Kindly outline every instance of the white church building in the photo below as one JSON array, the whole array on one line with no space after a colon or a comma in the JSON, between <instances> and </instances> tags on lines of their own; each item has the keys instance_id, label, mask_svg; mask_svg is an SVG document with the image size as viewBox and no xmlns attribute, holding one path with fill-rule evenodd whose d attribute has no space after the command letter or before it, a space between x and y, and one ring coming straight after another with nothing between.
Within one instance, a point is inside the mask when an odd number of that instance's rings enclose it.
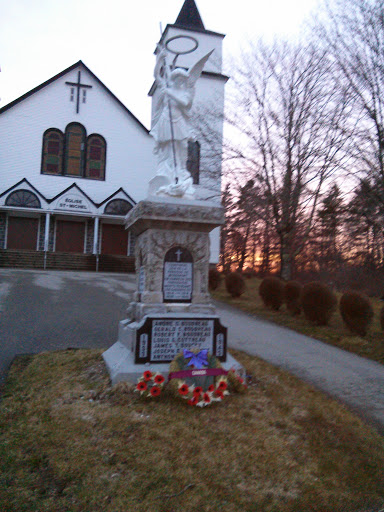
<instances>
[{"instance_id":1,"label":"white church building","mask_svg":"<svg viewBox=\"0 0 384 512\"><path fill-rule=\"evenodd\" d=\"M124 228L124 216L137 202L147 197L149 180L156 174L156 158L153 152L154 142L147 129L83 62L79 61L7 105L0 109L0 266L20 266L42 268L67 268L97 270L133 270L134 236ZM220 201L222 116L224 105L224 86L228 78L222 74L222 47L223 35L205 29L194 0L185 0L175 23L167 25L159 42L184 34L199 42L195 53L181 56L176 65L188 69L195 60L214 49L197 83L194 107L200 110L215 105L216 117L215 130L219 135L213 152L199 132L189 143L188 166L194 181L197 199ZM216 229L211 238L211 262L217 262L219 255L219 233ZM153 105L156 101L156 82L149 91Z\"/></svg>"}]
</instances>

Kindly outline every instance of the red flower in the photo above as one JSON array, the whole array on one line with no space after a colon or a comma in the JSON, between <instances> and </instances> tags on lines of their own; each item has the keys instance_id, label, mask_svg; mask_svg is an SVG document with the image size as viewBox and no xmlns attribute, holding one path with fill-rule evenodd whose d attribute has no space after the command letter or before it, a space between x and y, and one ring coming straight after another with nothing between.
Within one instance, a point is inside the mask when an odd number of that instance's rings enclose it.
<instances>
[{"instance_id":1,"label":"red flower","mask_svg":"<svg viewBox=\"0 0 384 512\"><path fill-rule=\"evenodd\" d=\"M203 392L203 388L200 386L196 386L198 387L195 387L193 392L194 396L198 396Z\"/></svg>"},{"instance_id":2,"label":"red flower","mask_svg":"<svg viewBox=\"0 0 384 512\"><path fill-rule=\"evenodd\" d=\"M203 395L204 401L205 403L209 403L211 402L211 398L210 398L208 393L204 393L204 397Z\"/></svg>"},{"instance_id":3,"label":"red flower","mask_svg":"<svg viewBox=\"0 0 384 512\"><path fill-rule=\"evenodd\" d=\"M150 381L152 377L152 372L148 370L143 373L143 377L145 381Z\"/></svg>"},{"instance_id":4,"label":"red flower","mask_svg":"<svg viewBox=\"0 0 384 512\"><path fill-rule=\"evenodd\" d=\"M165 379L163 375L159 374L155 376L154 381L157 384L161 384L163 383Z\"/></svg>"},{"instance_id":5,"label":"red flower","mask_svg":"<svg viewBox=\"0 0 384 512\"><path fill-rule=\"evenodd\" d=\"M224 381L220 381L220 382L217 389L223 391L225 391L227 388L227 383Z\"/></svg>"},{"instance_id":6,"label":"red flower","mask_svg":"<svg viewBox=\"0 0 384 512\"><path fill-rule=\"evenodd\" d=\"M140 391L144 391L147 390L147 385L146 383L141 381L137 384L137 388L136 389Z\"/></svg>"},{"instance_id":7,"label":"red flower","mask_svg":"<svg viewBox=\"0 0 384 512\"><path fill-rule=\"evenodd\" d=\"M209 386L207 391L210 392L214 392L215 388L215 387L213 384Z\"/></svg>"},{"instance_id":8,"label":"red flower","mask_svg":"<svg viewBox=\"0 0 384 512\"><path fill-rule=\"evenodd\" d=\"M244 383L244 379L240 377L238 379L240 384L243 384Z\"/></svg>"},{"instance_id":9,"label":"red flower","mask_svg":"<svg viewBox=\"0 0 384 512\"><path fill-rule=\"evenodd\" d=\"M187 395L189 392L189 388L187 384L183 384L179 389L179 393L182 395Z\"/></svg>"},{"instance_id":10,"label":"red flower","mask_svg":"<svg viewBox=\"0 0 384 512\"><path fill-rule=\"evenodd\" d=\"M153 386L150 391L151 396L155 397L160 395L161 391L161 389L157 386Z\"/></svg>"},{"instance_id":11,"label":"red flower","mask_svg":"<svg viewBox=\"0 0 384 512\"><path fill-rule=\"evenodd\" d=\"M218 398L223 399L224 397L224 395L222 391L218 390L217 389L214 393L214 395Z\"/></svg>"},{"instance_id":12,"label":"red flower","mask_svg":"<svg viewBox=\"0 0 384 512\"><path fill-rule=\"evenodd\" d=\"M199 400L199 397L198 396L194 396L192 399L188 400L188 404L192 406L196 406Z\"/></svg>"}]
</instances>

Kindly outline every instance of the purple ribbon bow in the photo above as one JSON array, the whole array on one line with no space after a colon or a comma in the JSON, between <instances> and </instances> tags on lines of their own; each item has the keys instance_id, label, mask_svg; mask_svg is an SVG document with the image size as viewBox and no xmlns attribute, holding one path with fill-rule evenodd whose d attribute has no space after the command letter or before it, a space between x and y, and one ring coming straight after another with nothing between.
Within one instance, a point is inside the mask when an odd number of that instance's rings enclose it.
<instances>
[{"instance_id":1,"label":"purple ribbon bow","mask_svg":"<svg viewBox=\"0 0 384 512\"><path fill-rule=\"evenodd\" d=\"M201 351L196 354L188 350L184 349L183 354L185 359L190 358L191 358L187 366L191 366L194 365L196 369L202 369L204 365L205 366L208 366L208 362L207 358L208 350L206 349L201 350Z\"/></svg>"}]
</instances>

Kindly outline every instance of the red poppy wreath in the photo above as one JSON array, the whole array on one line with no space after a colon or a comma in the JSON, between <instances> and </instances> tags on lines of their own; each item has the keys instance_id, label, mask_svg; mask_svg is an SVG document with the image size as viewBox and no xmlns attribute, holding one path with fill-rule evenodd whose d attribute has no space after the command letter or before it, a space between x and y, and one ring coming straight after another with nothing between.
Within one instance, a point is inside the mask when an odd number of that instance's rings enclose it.
<instances>
[{"instance_id":1,"label":"red poppy wreath","mask_svg":"<svg viewBox=\"0 0 384 512\"><path fill-rule=\"evenodd\" d=\"M146 398L150 398L159 396L166 383L163 375L157 372L157 373L146 370L143 374L139 379L136 386L135 391L139 392L141 396Z\"/></svg>"},{"instance_id":2,"label":"red poppy wreath","mask_svg":"<svg viewBox=\"0 0 384 512\"><path fill-rule=\"evenodd\" d=\"M176 396L187 400L188 405L203 407L223 400L224 396L229 394L228 387L227 373L222 367L219 360L205 349L191 351L184 349L183 352L179 353L170 364L169 383L169 388Z\"/></svg>"}]
</instances>

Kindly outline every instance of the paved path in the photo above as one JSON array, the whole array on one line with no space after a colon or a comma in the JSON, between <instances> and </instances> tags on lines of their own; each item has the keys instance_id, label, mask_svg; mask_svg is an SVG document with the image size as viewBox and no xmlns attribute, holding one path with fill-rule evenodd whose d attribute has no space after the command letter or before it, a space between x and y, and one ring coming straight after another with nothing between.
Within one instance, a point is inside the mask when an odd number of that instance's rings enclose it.
<instances>
[{"instance_id":1,"label":"paved path","mask_svg":"<svg viewBox=\"0 0 384 512\"><path fill-rule=\"evenodd\" d=\"M5 375L14 356L21 353L36 353L46 350L58 350L70 347L83 348L99 348L111 346L117 339L118 322L125 317L130 291L134 289L134 275L79 272L0 269L0 384L4 381Z\"/></svg>"},{"instance_id":2,"label":"paved path","mask_svg":"<svg viewBox=\"0 0 384 512\"><path fill-rule=\"evenodd\" d=\"M0 269L0 385L14 356L21 353L35 353L45 350L57 350L69 347L87 348L96 347L110 347L117 339L118 321L124 318L130 291L134 288L134 275L118 274ZM256 318L222 304L217 304L222 323L229 328L229 343L232 347L260 357L286 370L346 403L352 408L370 420L384 433L384 366Z\"/></svg>"},{"instance_id":3,"label":"paved path","mask_svg":"<svg viewBox=\"0 0 384 512\"><path fill-rule=\"evenodd\" d=\"M221 303L216 303L217 308L223 324L228 326L228 337L231 347L259 357L275 365L284 369L315 386L330 395L346 403L354 410L372 422L380 432L384 434L384 366L377 363L290 330L256 318Z\"/></svg>"}]
</instances>

